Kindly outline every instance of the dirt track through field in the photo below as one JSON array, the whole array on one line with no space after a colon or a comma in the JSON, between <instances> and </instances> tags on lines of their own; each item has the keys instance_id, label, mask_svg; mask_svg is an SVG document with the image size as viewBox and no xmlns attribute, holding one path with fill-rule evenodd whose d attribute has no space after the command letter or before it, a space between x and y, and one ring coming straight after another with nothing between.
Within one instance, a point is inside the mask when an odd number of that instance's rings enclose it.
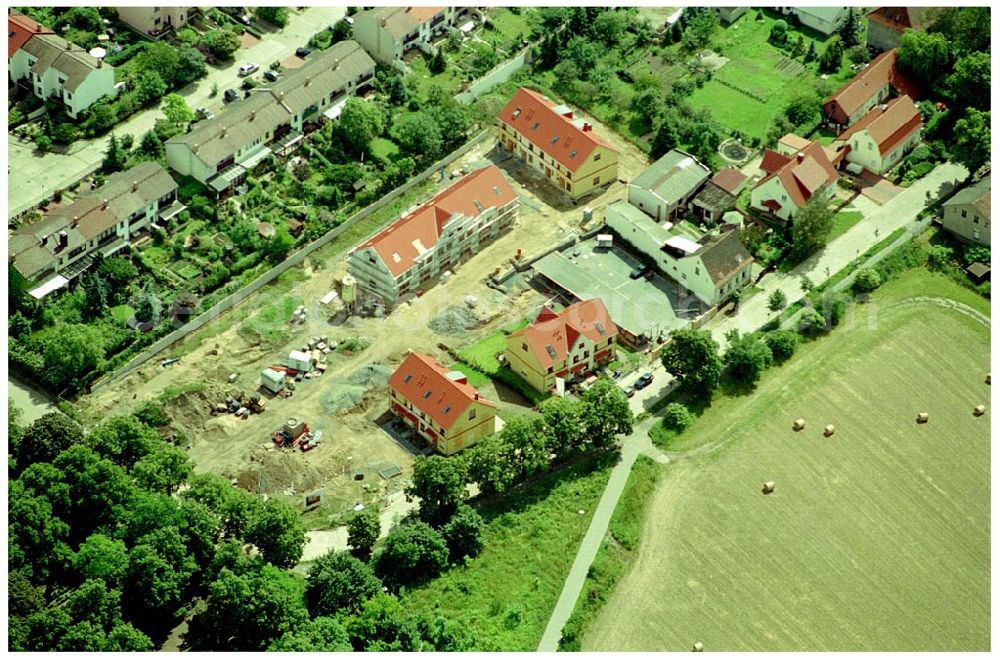
<instances>
[{"instance_id":1,"label":"dirt track through field","mask_svg":"<svg viewBox=\"0 0 1000 661\"><path fill-rule=\"evenodd\" d=\"M987 650L990 646L989 415L972 417L972 406L988 402L989 338L980 313L946 300L906 300L880 307L879 330L859 329L836 334L761 384L758 392L705 415L688 433L722 441L708 453L696 452L672 464L649 506L636 561L589 629L582 648L587 651L684 651L700 640L708 651ZM766 479L776 482L776 492L764 497L759 487ZM791 420L805 416L807 429L792 433ZM931 423L917 426L914 415L929 410ZM829 422L837 426L834 436L825 439L821 430Z\"/></svg>"}]
</instances>

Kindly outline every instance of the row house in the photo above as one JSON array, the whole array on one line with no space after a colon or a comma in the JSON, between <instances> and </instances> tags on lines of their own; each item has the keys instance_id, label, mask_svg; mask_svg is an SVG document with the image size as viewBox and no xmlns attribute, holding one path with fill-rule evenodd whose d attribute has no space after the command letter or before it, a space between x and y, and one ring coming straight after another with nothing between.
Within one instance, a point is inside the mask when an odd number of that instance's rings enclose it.
<instances>
[{"instance_id":1,"label":"row house","mask_svg":"<svg viewBox=\"0 0 1000 661\"><path fill-rule=\"evenodd\" d=\"M19 228L10 234L9 257L15 269L28 280L41 285L31 292L38 299L64 285L84 271L93 263L95 255L109 256L127 246L133 238L158 220L167 221L185 208L176 199L177 185L168 172L157 163L144 162L126 171L109 175L104 185L46 213L40 221Z\"/></svg>"},{"instance_id":2,"label":"row house","mask_svg":"<svg viewBox=\"0 0 1000 661\"><path fill-rule=\"evenodd\" d=\"M829 123L841 129L848 127L863 117L870 109L887 101L891 94L906 95L914 99L919 99L919 92L915 84L905 75L899 71L897 51L893 49L879 55L849 81L823 102L823 111Z\"/></svg>"},{"instance_id":3,"label":"row house","mask_svg":"<svg viewBox=\"0 0 1000 661\"><path fill-rule=\"evenodd\" d=\"M248 172L271 156L283 157L289 154L303 138L307 123L338 116L339 110L350 96L362 93L372 85L375 63L356 42L345 40L307 61L303 67L290 71L275 83L255 88L249 98L234 103L217 117L199 122L187 133L170 138L166 143L166 158L169 167L180 174L191 176L222 196L244 181Z\"/></svg>"},{"instance_id":4,"label":"row house","mask_svg":"<svg viewBox=\"0 0 1000 661\"><path fill-rule=\"evenodd\" d=\"M506 356L509 367L540 392L559 391L559 381L566 383L581 380L615 359L615 340L618 334L618 329L601 300L597 298L578 302L557 313L545 306L532 324L506 337Z\"/></svg>"},{"instance_id":5,"label":"row house","mask_svg":"<svg viewBox=\"0 0 1000 661\"><path fill-rule=\"evenodd\" d=\"M653 263L659 273L710 307L751 283L752 258L739 238L738 231L731 230L716 234L707 234L698 239L685 234L670 223L658 223L624 200L620 200L608 205L606 212L606 225L636 251Z\"/></svg>"},{"instance_id":6,"label":"row house","mask_svg":"<svg viewBox=\"0 0 1000 661\"><path fill-rule=\"evenodd\" d=\"M853 164L855 169L864 168L876 174L882 175L895 166L919 141L923 125L919 110L910 98L904 95L872 109L838 137L847 162Z\"/></svg>"},{"instance_id":7,"label":"row house","mask_svg":"<svg viewBox=\"0 0 1000 661\"><path fill-rule=\"evenodd\" d=\"M114 68L91 55L87 51L55 34L23 15L12 14L8 16L9 34L9 75L11 80L24 86L38 98L46 101L57 100L64 105L69 116L75 118L101 98L113 94L115 83Z\"/></svg>"},{"instance_id":8,"label":"row house","mask_svg":"<svg viewBox=\"0 0 1000 661\"><path fill-rule=\"evenodd\" d=\"M837 169L824 148L817 142L810 142L806 147L789 156L769 149L765 151L761 166L763 176L751 191L750 207L770 213L783 220L788 220L813 197L818 195L825 199L832 194L832 186L838 179Z\"/></svg>"},{"instance_id":9,"label":"row house","mask_svg":"<svg viewBox=\"0 0 1000 661\"><path fill-rule=\"evenodd\" d=\"M814 6L800 6L798 7L783 7L779 8L780 13L793 17L801 24L821 34L828 36L839 30L846 22L850 8L846 7Z\"/></svg>"},{"instance_id":10,"label":"row house","mask_svg":"<svg viewBox=\"0 0 1000 661\"><path fill-rule=\"evenodd\" d=\"M991 177L987 174L974 184L961 190L944 203L942 209L942 227L965 241L969 241L990 247L990 221L991 217L990 200Z\"/></svg>"},{"instance_id":11,"label":"row house","mask_svg":"<svg viewBox=\"0 0 1000 661\"><path fill-rule=\"evenodd\" d=\"M619 168L619 151L603 138L593 132L593 124L574 117L574 112L567 106L557 104L540 93L526 88L519 88L499 115L499 145L540 172L551 182L573 199L577 199L601 187L617 181Z\"/></svg>"},{"instance_id":12,"label":"row house","mask_svg":"<svg viewBox=\"0 0 1000 661\"><path fill-rule=\"evenodd\" d=\"M192 15L198 11L196 7L170 6L117 6L118 18L127 25L140 34L147 38L158 39L170 32L178 30L186 26Z\"/></svg>"},{"instance_id":13,"label":"row house","mask_svg":"<svg viewBox=\"0 0 1000 661\"><path fill-rule=\"evenodd\" d=\"M356 13L353 17L353 36L375 60L384 65L390 65L402 58L407 51L417 47L429 53L431 40L442 34L450 27L455 27L460 19L465 18L472 8L466 7L377 7Z\"/></svg>"},{"instance_id":14,"label":"row house","mask_svg":"<svg viewBox=\"0 0 1000 661\"><path fill-rule=\"evenodd\" d=\"M451 455L471 446L497 431L496 404L484 398L469 382L463 373L449 369L430 356L411 351L389 379L391 411L442 454Z\"/></svg>"},{"instance_id":15,"label":"row house","mask_svg":"<svg viewBox=\"0 0 1000 661\"><path fill-rule=\"evenodd\" d=\"M428 202L406 212L396 221L353 249L348 258L348 270L357 280L359 286L391 307L401 300L415 295L446 271L479 251L513 226L518 212L518 197L500 169L492 165L471 173L439 193Z\"/></svg>"}]
</instances>

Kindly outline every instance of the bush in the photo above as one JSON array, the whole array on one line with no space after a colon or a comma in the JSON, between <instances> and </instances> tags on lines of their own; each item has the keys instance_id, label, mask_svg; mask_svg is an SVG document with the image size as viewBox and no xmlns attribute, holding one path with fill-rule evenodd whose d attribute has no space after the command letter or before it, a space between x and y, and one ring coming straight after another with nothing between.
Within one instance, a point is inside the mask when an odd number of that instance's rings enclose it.
<instances>
[{"instance_id":1,"label":"bush","mask_svg":"<svg viewBox=\"0 0 1000 661\"><path fill-rule=\"evenodd\" d=\"M864 293L871 292L878 288L882 283L882 277L876 270L870 269L863 269L857 275L854 281L853 286L854 291Z\"/></svg>"},{"instance_id":2,"label":"bush","mask_svg":"<svg viewBox=\"0 0 1000 661\"><path fill-rule=\"evenodd\" d=\"M931 172L934 168L936 164L929 162L921 162L906 172L903 178L905 182L912 182L921 178Z\"/></svg>"},{"instance_id":3,"label":"bush","mask_svg":"<svg viewBox=\"0 0 1000 661\"><path fill-rule=\"evenodd\" d=\"M936 270L942 270L951 265L954 258L954 249L948 246L942 245L937 245L932 247L928 256L928 264L931 269Z\"/></svg>"},{"instance_id":4,"label":"bush","mask_svg":"<svg viewBox=\"0 0 1000 661\"><path fill-rule=\"evenodd\" d=\"M764 340L770 349L775 362L779 364L784 362L790 358L794 353L800 338L799 334L791 330L776 330L765 333Z\"/></svg>"},{"instance_id":5,"label":"bush","mask_svg":"<svg viewBox=\"0 0 1000 661\"><path fill-rule=\"evenodd\" d=\"M806 335L813 336L820 334L826 330L826 320L818 311L813 308L806 308L803 312L799 322L799 326L802 333Z\"/></svg>"},{"instance_id":6,"label":"bush","mask_svg":"<svg viewBox=\"0 0 1000 661\"><path fill-rule=\"evenodd\" d=\"M406 585L414 585L435 577L447 567L449 554L447 544L440 533L424 523L420 522L396 528L386 539L384 549L376 558L374 563L375 571L389 588L394 590Z\"/></svg>"},{"instance_id":7,"label":"bush","mask_svg":"<svg viewBox=\"0 0 1000 661\"><path fill-rule=\"evenodd\" d=\"M663 415L663 426L680 432L687 428L695 421L696 417L685 405L677 402L671 402L666 408Z\"/></svg>"}]
</instances>

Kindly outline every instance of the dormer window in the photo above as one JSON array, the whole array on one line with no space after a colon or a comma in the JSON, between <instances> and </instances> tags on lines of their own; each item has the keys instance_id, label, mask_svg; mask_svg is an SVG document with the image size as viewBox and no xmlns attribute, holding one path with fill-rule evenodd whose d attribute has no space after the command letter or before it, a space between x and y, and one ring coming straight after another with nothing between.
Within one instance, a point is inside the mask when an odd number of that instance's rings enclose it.
<instances>
[{"instance_id":1,"label":"dormer window","mask_svg":"<svg viewBox=\"0 0 1000 661\"><path fill-rule=\"evenodd\" d=\"M512 114L512 118L517 118L521 114L521 110L520 108L516 108L513 112Z\"/></svg>"}]
</instances>

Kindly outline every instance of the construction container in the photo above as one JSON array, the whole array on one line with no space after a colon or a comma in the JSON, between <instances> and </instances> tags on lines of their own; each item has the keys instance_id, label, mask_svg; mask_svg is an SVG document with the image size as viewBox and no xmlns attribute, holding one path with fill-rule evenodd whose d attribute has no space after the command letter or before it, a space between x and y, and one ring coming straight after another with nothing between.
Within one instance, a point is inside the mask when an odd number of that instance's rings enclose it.
<instances>
[{"instance_id":1,"label":"construction container","mask_svg":"<svg viewBox=\"0 0 1000 661\"><path fill-rule=\"evenodd\" d=\"M592 220L593 216L593 209L590 207L585 207L583 210L583 221L588 221Z\"/></svg>"},{"instance_id":2,"label":"construction container","mask_svg":"<svg viewBox=\"0 0 1000 661\"><path fill-rule=\"evenodd\" d=\"M271 392L274 393L280 392L284 387L285 383L285 374L268 368L261 371L261 380L262 386Z\"/></svg>"},{"instance_id":3,"label":"construction container","mask_svg":"<svg viewBox=\"0 0 1000 661\"><path fill-rule=\"evenodd\" d=\"M613 244L613 235L609 234L599 234L596 236L597 242L597 247L603 249L608 249L612 248Z\"/></svg>"},{"instance_id":4,"label":"construction container","mask_svg":"<svg viewBox=\"0 0 1000 661\"><path fill-rule=\"evenodd\" d=\"M308 372L312 367L312 357L307 353L292 350L289 354L287 362L287 366L301 372Z\"/></svg>"},{"instance_id":5,"label":"construction container","mask_svg":"<svg viewBox=\"0 0 1000 661\"><path fill-rule=\"evenodd\" d=\"M356 289L357 283L355 278L350 275L345 275L341 281L341 290L340 295L346 306L351 306L356 299Z\"/></svg>"},{"instance_id":6,"label":"construction container","mask_svg":"<svg viewBox=\"0 0 1000 661\"><path fill-rule=\"evenodd\" d=\"M284 424L283 430L294 439L301 435L304 427L304 422L297 418L292 417L287 419Z\"/></svg>"}]
</instances>

